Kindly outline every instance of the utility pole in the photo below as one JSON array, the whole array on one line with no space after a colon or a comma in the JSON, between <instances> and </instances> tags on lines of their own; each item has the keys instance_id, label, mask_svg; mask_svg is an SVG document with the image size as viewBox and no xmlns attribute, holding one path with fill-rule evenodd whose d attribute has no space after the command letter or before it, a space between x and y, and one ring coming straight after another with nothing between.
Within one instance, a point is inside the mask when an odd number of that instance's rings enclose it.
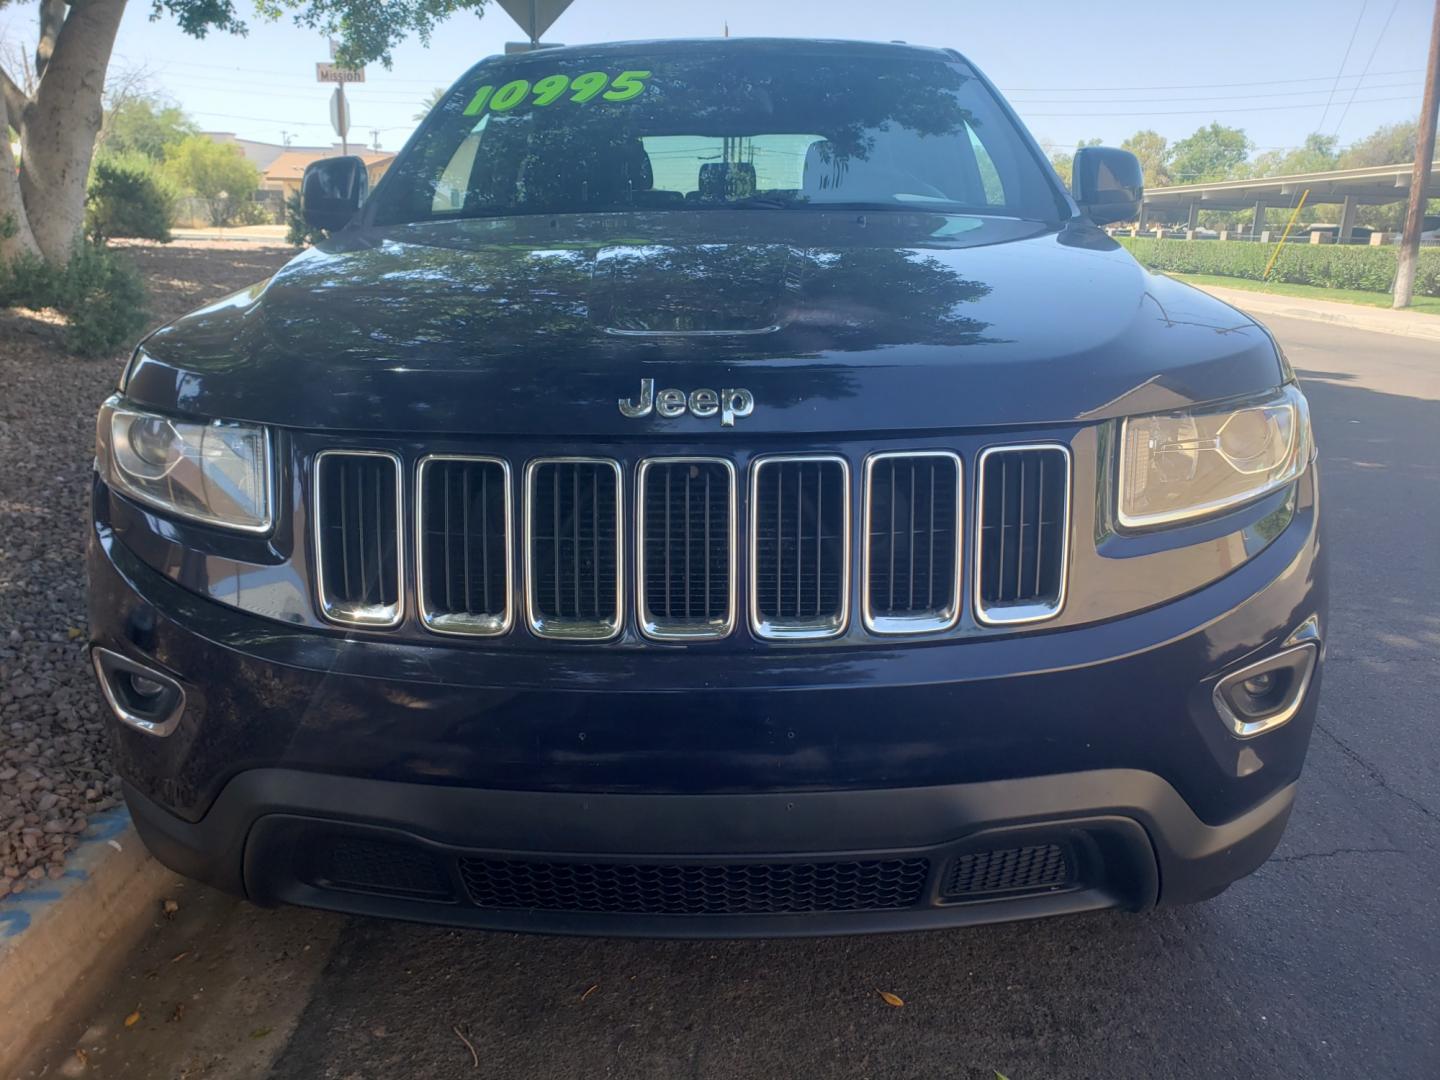
<instances>
[{"instance_id":1,"label":"utility pole","mask_svg":"<svg viewBox=\"0 0 1440 1080\"><path fill-rule=\"evenodd\" d=\"M1416 157L1412 174L1408 208L1399 250L1393 308L1407 308L1411 303L1418 260L1420 237L1427 200L1426 192L1435 156L1436 123L1440 120L1440 0L1436 0L1428 58L1426 82L1417 135Z\"/></svg>"}]
</instances>

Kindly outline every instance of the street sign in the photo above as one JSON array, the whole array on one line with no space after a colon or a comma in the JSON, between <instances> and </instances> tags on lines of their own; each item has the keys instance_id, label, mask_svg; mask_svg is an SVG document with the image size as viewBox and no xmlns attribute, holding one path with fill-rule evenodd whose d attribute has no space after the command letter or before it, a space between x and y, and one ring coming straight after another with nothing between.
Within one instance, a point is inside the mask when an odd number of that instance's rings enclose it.
<instances>
[{"instance_id":1,"label":"street sign","mask_svg":"<svg viewBox=\"0 0 1440 1080\"><path fill-rule=\"evenodd\" d=\"M338 85L330 100L330 119L335 132L343 141L347 138L350 125L350 119L348 103L343 93L343 88Z\"/></svg>"},{"instance_id":2,"label":"street sign","mask_svg":"<svg viewBox=\"0 0 1440 1080\"><path fill-rule=\"evenodd\" d=\"M537 41L554 23L574 0L496 0L500 5L525 32L532 41Z\"/></svg>"},{"instance_id":3,"label":"street sign","mask_svg":"<svg viewBox=\"0 0 1440 1080\"><path fill-rule=\"evenodd\" d=\"M316 66L317 82L342 84L347 83L365 83L365 68L346 68L330 63L317 62Z\"/></svg>"}]
</instances>

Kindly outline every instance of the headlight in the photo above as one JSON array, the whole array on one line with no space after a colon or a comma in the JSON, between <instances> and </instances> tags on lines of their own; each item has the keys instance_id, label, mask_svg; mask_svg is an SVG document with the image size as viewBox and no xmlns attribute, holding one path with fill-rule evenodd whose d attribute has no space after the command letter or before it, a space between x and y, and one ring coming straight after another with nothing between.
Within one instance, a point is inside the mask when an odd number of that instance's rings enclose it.
<instances>
[{"instance_id":1,"label":"headlight","mask_svg":"<svg viewBox=\"0 0 1440 1080\"><path fill-rule=\"evenodd\" d=\"M1123 526L1137 528L1172 523L1210 515L1259 497L1292 481L1305 470L1312 448L1308 403L1299 388L1291 383L1269 399L1240 407L1126 419L1123 425L1120 456L1119 519Z\"/></svg>"},{"instance_id":2,"label":"headlight","mask_svg":"<svg viewBox=\"0 0 1440 1080\"><path fill-rule=\"evenodd\" d=\"M129 496L174 515L217 526L253 532L267 532L272 522L270 440L266 428L222 421L191 422L135 410L110 399L102 408L99 421L100 459L107 481Z\"/></svg>"}]
</instances>

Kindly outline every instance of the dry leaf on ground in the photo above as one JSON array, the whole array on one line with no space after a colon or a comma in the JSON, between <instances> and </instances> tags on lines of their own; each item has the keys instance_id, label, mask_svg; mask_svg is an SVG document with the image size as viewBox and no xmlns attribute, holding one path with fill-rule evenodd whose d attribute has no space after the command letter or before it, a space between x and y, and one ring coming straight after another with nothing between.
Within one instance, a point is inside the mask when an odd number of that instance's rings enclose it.
<instances>
[{"instance_id":1,"label":"dry leaf on ground","mask_svg":"<svg viewBox=\"0 0 1440 1080\"><path fill-rule=\"evenodd\" d=\"M886 991L877 990L876 992L886 1004L895 1007L903 1007L905 1003L899 996L893 993Z\"/></svg>"}]
</instances>

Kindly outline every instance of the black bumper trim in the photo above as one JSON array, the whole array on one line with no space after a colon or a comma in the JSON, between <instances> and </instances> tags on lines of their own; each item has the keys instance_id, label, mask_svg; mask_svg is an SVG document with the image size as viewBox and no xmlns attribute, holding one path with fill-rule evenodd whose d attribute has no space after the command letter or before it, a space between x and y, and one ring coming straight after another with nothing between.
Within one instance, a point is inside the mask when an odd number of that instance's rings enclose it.
<instances>
[{"instance_id":1,"label":"black bumper trim","mask_svg":"<svg viewBox=\"0 0 1440 1080\"><path fill-rule=\"evenodd\" d=\"M126 785L126 795L141 835L160 861L182 873L263 903L294 903L355 913L513 931L668 937L773 936L907 930L1003 921L1111 907L1135 909L1206 899L1261 865L1277 845L1293 804L1295 786L1288 785L1231 822L1208 826L1167 782L1150 773L1119 769L922 788L735 795L560 794L422 785L260 768L231 779L205 818L188 824ZM923 905L902 910L767 915L682 916L490 910L318 887L295 872L297 853L314 828L392 839L426 848L446 860L472 853L559 859L777 860L928 853L935 868ZM1097 870L1077 889L957 904L939 900L939 877L953 856L979 846L1030 843L1079 833L1095 844Z\"/></svg>"}]
</instances>

